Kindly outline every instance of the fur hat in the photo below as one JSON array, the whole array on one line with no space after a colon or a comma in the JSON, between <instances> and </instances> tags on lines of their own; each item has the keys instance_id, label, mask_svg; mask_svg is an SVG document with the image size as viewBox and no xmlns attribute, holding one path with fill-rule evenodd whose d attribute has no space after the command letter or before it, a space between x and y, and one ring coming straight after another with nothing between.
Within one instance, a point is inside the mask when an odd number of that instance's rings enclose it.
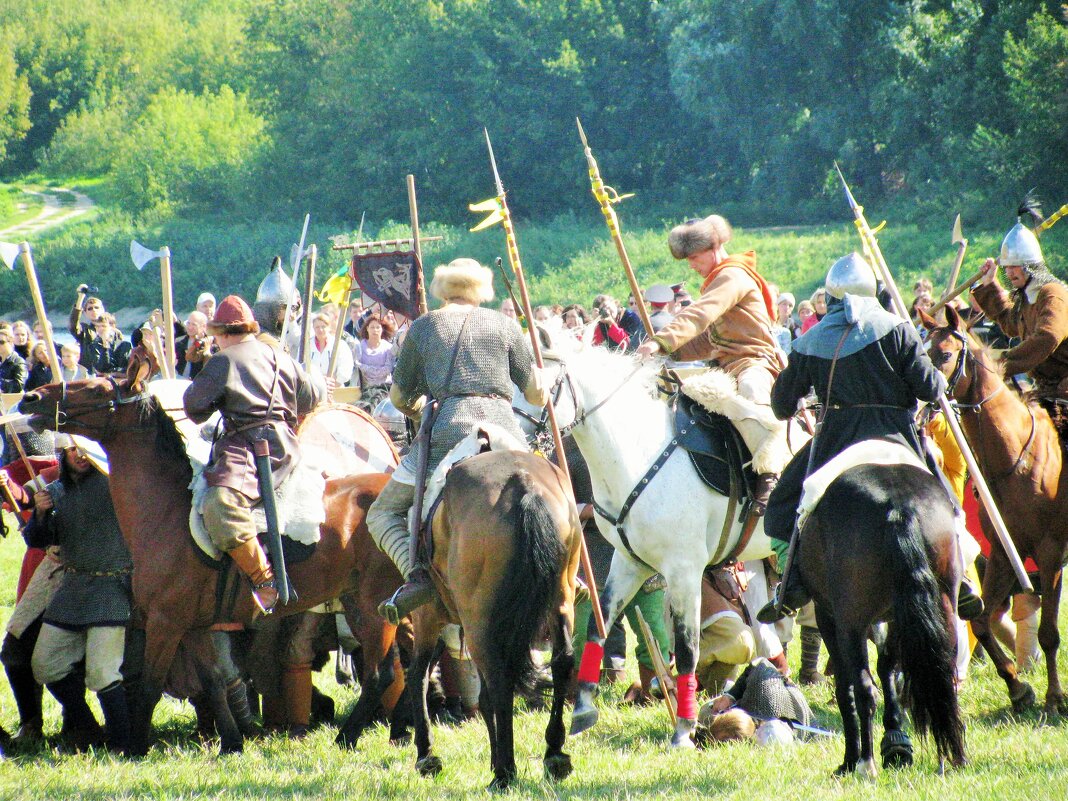
<instances>
[{"instance_id":1,"label":"fur hat","mask_svg":"<svg viewBox=\"0 0 1068 801\"><path fill-rule=\"evenodd\" d=\"M458 258L446 265L439 266L435 270L430 289L433 296L443 301L461 299L474 304L486 302L493 299L493 274L490 269L469 258Z\"/></svg>"},{"instance_id":2,"label":"fur hat","mask_svg":"<svg viewBox=\"0 0 1068 801\"><path fill-rule=\"evenodd\" d=\"M711 215L705 218L689 220L671 230L668 237L668 244L672 254L677 259L683 259L703 251L716 249L730 241L732 230L727 220L718 215Z\"/></svg>"},{"instance_id":3,"label":"fur hat","mask_svg":"<svg viewBox=\"0 0 1068 801\"><path fill-rule=\"evenodd\" d=\"M236 295L229 295L217 306L214 317L208 324L208 332L214 335L227 334L231 335L242 334L258 334L261 328L254 318L252 311L244 300Z\"/></svg>"}]
</instances>

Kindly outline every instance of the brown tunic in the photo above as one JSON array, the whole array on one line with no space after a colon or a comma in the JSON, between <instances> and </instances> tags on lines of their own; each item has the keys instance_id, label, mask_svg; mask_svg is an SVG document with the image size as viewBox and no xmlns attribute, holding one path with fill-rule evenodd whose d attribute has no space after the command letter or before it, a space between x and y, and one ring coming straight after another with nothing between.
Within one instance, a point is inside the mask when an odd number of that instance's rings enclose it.
<instances>
[{"instance_id":1,"label":"brown tunic","mask_svg":"<svg viewBox=\"0 0 1068 801\"><path fill-rule=\"evenodd\" d=\"M1052 282L1040 287L1033 303L1029 302L1024 291L1017 291L1011 295L998 284L982 285L974 290L974 297L982 309L1007 335L1022 338L1021 344L1004 352L1002 359L1006 376L1026 373L1036 380L1041 391L1052 390L1068 376L1068 287L1058 282Z\"/></svg>"},{"instance_id":2,"label":"brown tunic","mask_svg":"<svg viewBox=\"0 0 1068 801\"><path fill-rule=\"evenodd\" d=\"M673 320L653 336L664 351L683 361L710 360L735 376L752 366L764 366L775 375L782 369L765 301L755 280L741 267L726 266L717 274L695 302L678 313Z\"/></svg>"},{"instance_id":3,"label":"brown tunic","mask_svg":"<svg viewBox=\"0 0 1068 801\"><path fill-rule=\"evenodd\" d=\"M309 413L319 400L319 393L298 364L287 354L255 339L250 339L227 348L211 357L186 391L184 397L185 412L195 422L203 422L217 409L225 420L225 431L214 445L212 460L205 473L209 485L233 488L254 500L260 497L252 445L255 440L265 438L269 441L272 470L276 484L283 480L295 463L299 448L295 432L298 416Z\"/></svg>"}]
</instances>

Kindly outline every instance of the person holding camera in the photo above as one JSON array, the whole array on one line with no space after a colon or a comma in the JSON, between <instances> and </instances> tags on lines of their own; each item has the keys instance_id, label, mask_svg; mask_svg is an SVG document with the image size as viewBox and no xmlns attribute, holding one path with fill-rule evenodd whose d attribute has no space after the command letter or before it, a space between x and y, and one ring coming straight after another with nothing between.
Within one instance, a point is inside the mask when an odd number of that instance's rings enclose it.
<instances>
[{"instance_id":1,"label":"person holding camera","mask_svg":"<svg viewBox=\"0 0 1068 801\"><path fill-rule=\"evenodd\" d=\"M79 345L81 353L80 362L91 375L93 371L93 361L92 344L96 337L95 323L99 316L105 312L104 305L100 298L91 293L95 293L99 290L84 283L78 286L76 301L71 311L68 325L68 329Z\"/></svg>"},{"instance_id":2,"label":"person holding camera","mask_svg":"<svg viewBox=\"0 0 1068 801\"><path fill-rule=\"evenodd\" d=\"M627 351L631 339L620 324L621 309L617 301L609 295L599 295L595 300L593 306L597 314L597 323L594 330L593 345L605 344L610 350Z\"/></svg>"}]
</instances>

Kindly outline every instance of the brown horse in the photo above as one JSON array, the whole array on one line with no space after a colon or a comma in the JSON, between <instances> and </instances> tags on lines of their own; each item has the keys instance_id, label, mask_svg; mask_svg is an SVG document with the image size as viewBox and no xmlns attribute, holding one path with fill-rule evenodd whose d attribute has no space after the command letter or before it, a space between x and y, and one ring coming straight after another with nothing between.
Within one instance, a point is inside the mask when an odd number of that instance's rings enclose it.
<instances>
[{"instance_id":1,"label":"brown horse","mask_svg":"<svg viewBox=\"0 0 1068 801\"><path fill-rule=\"evenodd\" d=\"M144 389L149 365L143 361L129 378L97 377L67 384L44 386L24 396L20 409L32 415L33 426L52 427L96 439L108 454L111 471L110 490L122 531L134 562L133 591L136 624L144 629L143 668L140 691L134 691L133 753L147 753L153 711L165 687L187 684L190 658L211 699L223 751L240 751L244 741L229 711L208 631L215 621L218 572L202 560L189 532L191 468L176 426ZM341 596L350 627L363 644L362 695L346 728L351 742L370 721L380 701L379 666L392 650L396 630L375 613L375 604L394 590L401 580L390 560L375 547L364 524L365 512L387 478L379 473L327 481L324 497L326 517L314 555L287 571L300 599L275 612L287 616ZM229 619L251 625L254 613L251 592L246 582Z\"/></svg>"},{"instance_id":2,"label":"brown horse","mask_svg":"<svg viewBox=\"0 0 1068 801\"><path fill-rule=\"evenodd\" d=\"M1033 557L1039 569L1042 604L1039 641L1046 658L1048 680L1045 708L1048 713L1068 712L1057 671L1056 658L1059 641L1057 624L1062 568L1068 555L1068 497L1060 439L1046 411L1036 404L1026 403L1008 387L990 353L968 337L967 329L954 309L946 308L948 326L941 327L927 316L931 359L949 379L951 393L961 410L962 426L1022 558ZM982 594L987 611L971 626L1007 685L1014 710L1021 711L1036 702L1032 687L1018 678L1016 666L991 633L988 615L1004 608L1016 584L1015 575L985 511L981 511L981 525L991 545L991 556L983 579Z\"/></svg>"},{"instance_id":3,"label":"brown horse","mask_svg":"<svg viewBox=\"0 0 1068 801\"><path fill-rule=\"evenodd\" d=\"M440 503L432 519L433 553L431 568L439 600L414 612L415 648L408 683L413 691L417 768L424 776L438 773L443 763L433 754L426 703L428 671L441 630L449 621L463 626L466 645L481 677L480 711L488 729L494 778L490 789L505 789L517 777L513 740L513 703L515 690L529 686L533 676L530 648L547 620L551 632L553 696L546 736L545 771L551 778L562 779L571 773L570 757L564 752L563 707L573 665L572 645L574 585L578 564L581 529L572 492L559 469L540 457L526 452L500 451L480 454L454 466L448 475Z\"/></svg>"}]
</instances>

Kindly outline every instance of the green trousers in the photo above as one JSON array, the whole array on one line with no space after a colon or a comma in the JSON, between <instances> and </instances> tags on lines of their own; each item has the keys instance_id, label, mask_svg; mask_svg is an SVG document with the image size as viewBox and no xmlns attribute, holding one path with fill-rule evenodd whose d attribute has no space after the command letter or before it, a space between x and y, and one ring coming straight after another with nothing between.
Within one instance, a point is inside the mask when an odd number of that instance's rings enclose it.
<instances>
[{"instance_id":1,"label":"green trousers","mask_svg":"<svg viewBox=\"0 0 1068 801\"><path fill-rule=\"evenodd\" d=\"M638 663L649 669L653 668L652 660L642 635L635 609L641 609L643 615L661 652L665 664L670 662L670 643L665 620L665 591L661 589L651 592L639 591L624 610L624 614L637 639L635 652ZM575 605L575 627L573 640L576 666L580 663L583 649L587 639L586 635L589 619L592 613L592 606L589 600L585 600Z\"/></svg>"}]
</instances>

